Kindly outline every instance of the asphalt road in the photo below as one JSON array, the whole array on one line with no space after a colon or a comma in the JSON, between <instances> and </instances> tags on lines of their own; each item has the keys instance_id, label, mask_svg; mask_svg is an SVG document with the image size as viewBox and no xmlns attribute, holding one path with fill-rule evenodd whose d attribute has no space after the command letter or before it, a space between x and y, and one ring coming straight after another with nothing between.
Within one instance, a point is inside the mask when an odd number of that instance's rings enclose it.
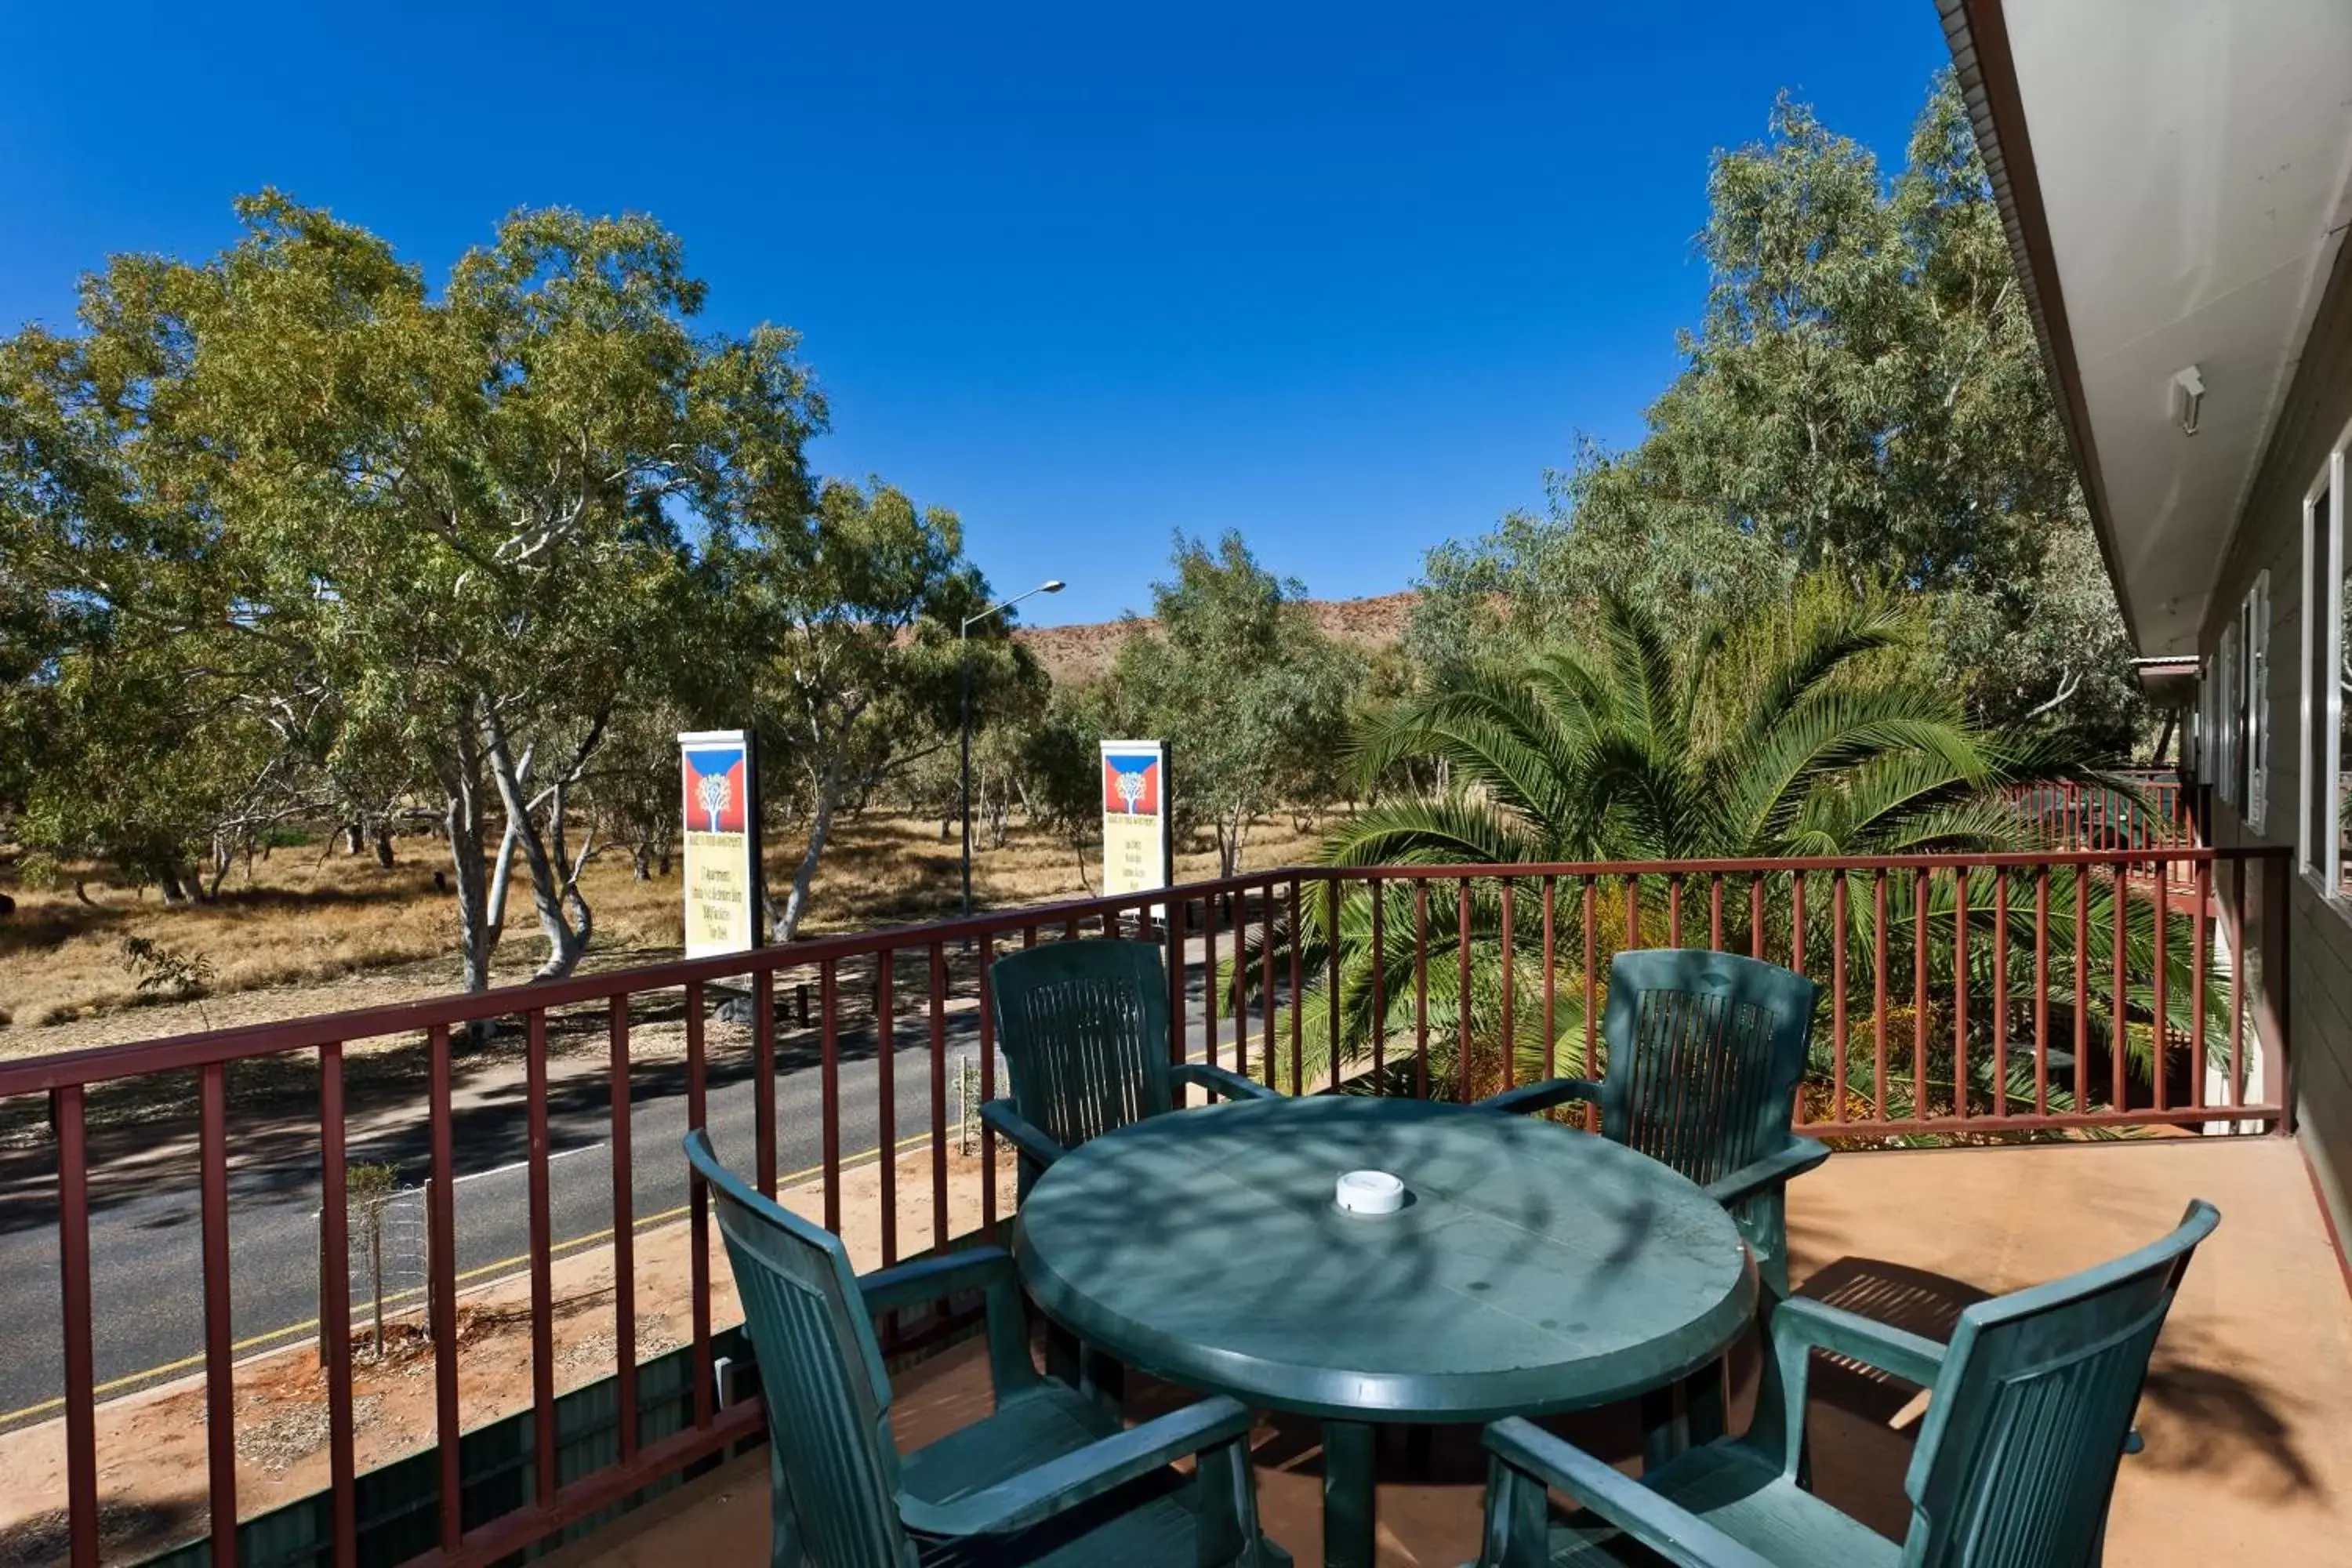
<instances>
[{"instance_id":1,"label":"asphalt road","mask_svg":"<svg viewBox=\"0 0 2352 1568\"><path fill-rule=\"evenodd\" d=\"M184 1151L161 1159L131 1148L92 1172L93 1346L100 1398L114 1397L199 1370L203 1342L201 1233L194 1158ZM319 1279L315 1132L308 1130L284 1160L242 1142L232 1125L230 1214L233 1337L242 1356L310 1340L315 1333ZM52 1167L28 1171L20 1157L0 1199L0 1431L54 1417L61 1409L62 1354ZM529 1258L528 1182L522 1087L456 1111L456 1241L460 1289L523 1270ZM604 1243L614 1223L608 1111L602 1074L557 1074L551 1086L551 1216L556 1256ZM631 1110L633 1215L640 1226L669 1217L688 1203L687 1167L677 1149L687 1126L683 1064L649 1063L635 1076ZM878 1063L870 1037L845 1029L839 1037L839 1140L845 1163L874 1156L880 1138ZM781 1058L777 1084L779 1171L814 1175L823 1158L822 1080L816 1065ZM928 1028L900 1017L893 1065L894 1138L903 1146L929 1142L931 1086ZM754 1087L747 1072L714 1070L708 1085L709 1130L723 1156L748 1171L754 1151ZM394 1163L404 1185L422 1184L428 1171L427 1129L416 1121L351 1142L349 1160ZM412 1194L394 1204L387 1224L388 1284L415 1292L422 1279L422 1204ZM976 1050L977 1016L969 1009L947 1018L948 1059ZM1204 1052L1198 966L1192 966L1192 1056ZM1233 1037L1229 1022L1217 1031L1221 1045ZM950 1065L948 1116L955 1114ZM354 1307L366 1292L354 1276Z\"/></svg>"}]
</instances>

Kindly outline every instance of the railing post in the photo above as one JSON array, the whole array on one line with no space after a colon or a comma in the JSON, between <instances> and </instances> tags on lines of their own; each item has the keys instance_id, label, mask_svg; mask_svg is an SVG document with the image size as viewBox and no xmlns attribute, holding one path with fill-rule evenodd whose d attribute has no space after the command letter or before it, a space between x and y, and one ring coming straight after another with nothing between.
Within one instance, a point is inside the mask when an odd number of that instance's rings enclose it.
<instances>
[{"instance_id":1,"label":"railing post","mask_svg":"<svg viewBox=\"0 0 2352 1568\"><path fill-rule=\"evenodd\" d=\"M2292 875L2289 859L2292 850L2281 849L2266 854L2263 860L2263 896L2262 984L2257 998L2257 1023L2272 1056L2275 1097L2281 1110L2273 1130L2280 1136L2293 1136L2296 1123L2291 1041L2293 973L2289 963Z\"/></svg>"}]
</instances>

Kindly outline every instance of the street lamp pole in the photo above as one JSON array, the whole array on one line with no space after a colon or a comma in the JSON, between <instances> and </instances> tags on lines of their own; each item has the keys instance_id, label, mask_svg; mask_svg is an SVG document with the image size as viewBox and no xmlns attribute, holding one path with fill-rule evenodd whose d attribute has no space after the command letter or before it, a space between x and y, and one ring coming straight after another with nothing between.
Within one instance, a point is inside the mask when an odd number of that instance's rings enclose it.
<instances>
[{"instance_id":1,"label":"street lamp pole","mask_svg":"<svg viewBox=\"0 0 2352 1568\"><path fill-rule=\"evenodd\" d=\"M968 640L969 628L1035 595L1059 593L1066 585L1062 580L1051 579L1032 589L998 603L962 619L959 630L961 721L961 765L960 814L961 825L961 912L968 917L972 910L971 881L971 682Z\"/></svg>"}]
</instances>

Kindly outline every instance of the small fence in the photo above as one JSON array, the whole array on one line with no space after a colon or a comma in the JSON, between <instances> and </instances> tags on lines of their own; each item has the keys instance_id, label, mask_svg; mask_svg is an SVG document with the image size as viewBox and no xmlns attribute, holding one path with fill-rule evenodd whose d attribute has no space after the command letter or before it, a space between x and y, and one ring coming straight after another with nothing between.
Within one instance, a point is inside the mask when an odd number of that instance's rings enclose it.
<instances>
[{"instance_id":1,"label":"small fence","mask_svg":"<svg viewBox=\"0 0 2352 1568\"><path fill-rule=\"evenodd\" d=\"M844 1173L870 1126L877 1160L879 1250L885 1264L974 1233L950 1221L950 1102L999 1092L995 1025L980 975L1003 947L1107 934L1156 942L1167 950L1171 1055L1221 1063L1284 1089L1465 1097L1543 1073L1601 1070L1608 958L1627 947L1694 945L1753 953L1808 973L1822 988L1804 1130L1857 1142L2077 1135L2095 1130L2287 1127L2293 1098L2285 1054L2285 852L2161 844L2027 855L1286 870L405 1005L0 1064L0 1098L46 1095L55 1157L67 1492L73 1563L95 1568L100 1500L92 1342L90 1101L116 1081L163 1073L194 1078L212 1563L229 1568L238 1552L228 1071L241 1062L314 1063L320 1258L374 1253L353 1213L345 1053L358 1041L423 1034L424 1304L434 1355L436 1476L425 1561L487 1565L543 1541L759 1430L757 1403L716 1404L707 1193L689 1184L690 1420L656 1439L625 1421L593 1467L562 1467L552 1332L550 1030L590 1047L609 1159L614 1408L639 1408L632 1097L655 1073L675 1074L686 1127L708 1126L713 1067L751 1086L751 1169L761 1192L778 1191L782 1090L790 1086L817 1151L820 1217L841 1229ZM461 1461L454 1188L460 1176L452 1087L469 1032L502 1019L524 1042L520 1122L532 1324L527 1476L495 1516L469 1508ZM319 1279L331 1480L322 1517L333 1562L358 1562L361 1490L353 1444L354 1268L327 1265ZM930 1223L900 1235L901 1057L921 1072L915 1128ZM978 1232L992 1232L1005 1214L991 1136L982 1131ZM709 1019L720 988L741 986L752 1005L714 1060ZM656 1020L683 1034L677 1057L638 1062L632 1039ZM796 1038L778 1004L813 984L816 1016ZM871 1106L845 1106L845 1069L867 1085ZM950 1038L977 1063L960 1094ZM578 1116L578 1055L566 1058L570 1114ZM679 1163L668 1137L644 1159Z\"/></svg>"}]
</instances>

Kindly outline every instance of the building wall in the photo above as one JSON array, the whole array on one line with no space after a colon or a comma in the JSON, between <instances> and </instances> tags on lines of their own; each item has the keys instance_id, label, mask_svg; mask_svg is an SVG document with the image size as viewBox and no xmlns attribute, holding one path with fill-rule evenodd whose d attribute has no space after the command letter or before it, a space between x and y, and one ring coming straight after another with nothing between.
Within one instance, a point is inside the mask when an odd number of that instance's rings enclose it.
<instances>
[{"instance_id":1,"label":"building wall","mask_svg":"<svg viewBox=\"0 0 2352 1568\"><path fill-rule=\"evenodd\" d=\"M2214 843L2296 845L2302 774L2305 589L2302 513L2305 496L2352 416L2352 244L2343 247L2208 612L2199 647L2209 661L2261 571L2270 572L2269 777L2264 832L2252 834L2233 808L2217 799L2212 809ZM2289 1037L2301 1136L2339 1236L2352 1239L2352 906L2331 902L2296 871L2288 872ZM2248 938L2257 951L2268 945L2258 928Z\"/></svg>"}]
</instances>

